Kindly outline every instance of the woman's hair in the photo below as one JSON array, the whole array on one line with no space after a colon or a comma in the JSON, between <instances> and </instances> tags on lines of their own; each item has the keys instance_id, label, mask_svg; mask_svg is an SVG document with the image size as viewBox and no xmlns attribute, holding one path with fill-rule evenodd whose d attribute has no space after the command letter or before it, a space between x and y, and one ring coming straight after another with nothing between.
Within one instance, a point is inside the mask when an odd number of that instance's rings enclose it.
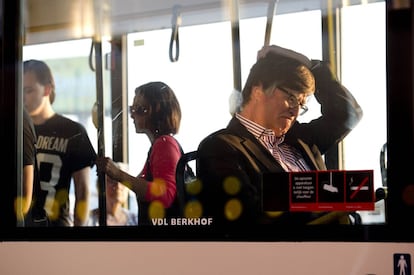
<instances>
[{"instance_id":1,"label":"woman's hair","mask_svg":"<svg viewBox=\"0 0 414 275\"><path fill-rule=\"evenodd\" d=\"M45 62L38 60L31 59L31 60L24 61L23 68L23 73L31 72L35 74L37 81L44 86L46 85L50 85L51 87L51 92L49 96L50 103L53 104L53 103L55 99L55 82L53 76L49 67Z\"/></svg>"},{"instance_id":2,"label":"woman's hair","mask_svg":"<svg viewBox=\"0 0 414 275\"><path fill-rule=\"evenodd\" d=\"M261 85L265 93L270 93L277 87L282 87L297 91L300 91L307 94L312 94L315 89L315 80L313 75L309 68L297 60L292 58L270 52L268 52L264 57L260 57L252 67L245 85L242 91L242 106L243 106L250 101L252 87Z\"/></svg>"},{"instance_id":3,"label":"woman's hair","mask_svg":"<svg viewBox=\"0 0 414 275\"><path fill-rule=\"evenodd\" d=\"M177 134L179 130L181 119L181 110L180 105L173 90L166 84L162 82L150 82L135 88L135 95L141 98L145 104L143 107L147 108L148 112L146 117L150 130L157 136L171 134Z\"/></svg>"}]
</instances>

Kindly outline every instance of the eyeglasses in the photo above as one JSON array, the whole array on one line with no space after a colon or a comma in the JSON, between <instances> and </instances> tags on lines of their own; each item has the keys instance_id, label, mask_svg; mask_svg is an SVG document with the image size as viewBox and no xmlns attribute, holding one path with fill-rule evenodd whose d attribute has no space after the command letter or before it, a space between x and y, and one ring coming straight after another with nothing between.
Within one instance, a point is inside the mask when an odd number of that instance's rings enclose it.
<instances>
[{"instance_id":1,"label":"eyeglasses","mask_svg":"<svg viewBox=\"0 0 414 275\"><path fill-rule=\"evenodd\" d=\"M129 110L131 114L141 115L145 115L148 111L148 109L142 106L129 106Z\"/></svg>"},{"instance_id":2,"label":"eyeglasses","mask_svg":"<svg viewBox=\"0 0 414 275\"><path fill-rule=\"evenodd\" d=\"M308 110L308 108L305 103L302 102L292 93L283 88L279 87L276 87L283 92L288 95L287 101L290 107L293 108L300 107L300 110L299 115L301 115L305 114Z\"/></svg>"}]
</instances>

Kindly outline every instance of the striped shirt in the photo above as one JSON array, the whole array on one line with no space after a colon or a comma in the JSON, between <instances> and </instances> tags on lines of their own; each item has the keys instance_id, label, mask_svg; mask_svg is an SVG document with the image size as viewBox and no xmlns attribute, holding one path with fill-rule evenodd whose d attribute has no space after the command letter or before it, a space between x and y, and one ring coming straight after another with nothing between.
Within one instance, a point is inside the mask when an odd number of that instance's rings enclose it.
<instances>
[{"instance_id":1,"label":"striped shirt","mask_svg":"<svg viewBox=\"0 0 414 275\"><path fill-rule=\"evenodd\" d=\"M292 172L305 171L309 171L310 169L300 152L295 148L285 143L283 143L285 136L277 137L272 129L267 129L252 121L244 117L239 114L236 114L236 118L238 118L241 124L246 127L248 131L254 135L259 141L272 155L285 171Z\"/></svg>"}]
</instances>

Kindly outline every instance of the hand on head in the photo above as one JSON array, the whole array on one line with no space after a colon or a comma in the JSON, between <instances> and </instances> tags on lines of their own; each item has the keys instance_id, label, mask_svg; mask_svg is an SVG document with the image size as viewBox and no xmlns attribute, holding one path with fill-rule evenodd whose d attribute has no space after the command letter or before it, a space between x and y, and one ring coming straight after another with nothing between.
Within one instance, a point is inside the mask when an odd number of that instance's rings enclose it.
<instances>
[{"instance_id":1,"label":"hand on head","mask_svg":"<svg viewBox=\"0 0 414 275\"><path fill-rule=\"evenodd\" d=\"M311 68L311 60L304 55L302 54L289 49L284 48L276 45L271 45L269 46L265 46L260 50L258 52L257 59L263 58L269 53L282 56L289 58L294 59L305 65L307 68Z\"/></svg>"}]
</instances>

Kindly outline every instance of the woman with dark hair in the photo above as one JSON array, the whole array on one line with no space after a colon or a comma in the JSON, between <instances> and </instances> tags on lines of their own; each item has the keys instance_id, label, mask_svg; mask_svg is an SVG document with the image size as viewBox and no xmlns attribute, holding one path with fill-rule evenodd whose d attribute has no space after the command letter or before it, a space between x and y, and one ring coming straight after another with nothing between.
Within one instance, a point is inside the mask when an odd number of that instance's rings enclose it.
<instances>
[{"instance_id":1,"label":"woman with dark hair","mask_svg":"<svg viewBox=\"0 0 414 275\"><path fill-rule=\"evenodd\" d=\"M137 177L133 176L122 170L109 158L105 157L98 158L96 162L98 172L102 172L114 180L122 183L132 190L136 195L138 203L139 215L139 225L150 224L152 219L172 217L178 214L177 190L175 176L177 163L181 156L182 152L180 145L174 137L178 132L180 126L181 116L181 111L179 103L173 91L169 86L162 82L150 82L136 88L133 104L130 108L130 114L135 126L136 133L142 133L146 134L151 143L146 162L141 172Z\"/></svg>"}]
</instances>

